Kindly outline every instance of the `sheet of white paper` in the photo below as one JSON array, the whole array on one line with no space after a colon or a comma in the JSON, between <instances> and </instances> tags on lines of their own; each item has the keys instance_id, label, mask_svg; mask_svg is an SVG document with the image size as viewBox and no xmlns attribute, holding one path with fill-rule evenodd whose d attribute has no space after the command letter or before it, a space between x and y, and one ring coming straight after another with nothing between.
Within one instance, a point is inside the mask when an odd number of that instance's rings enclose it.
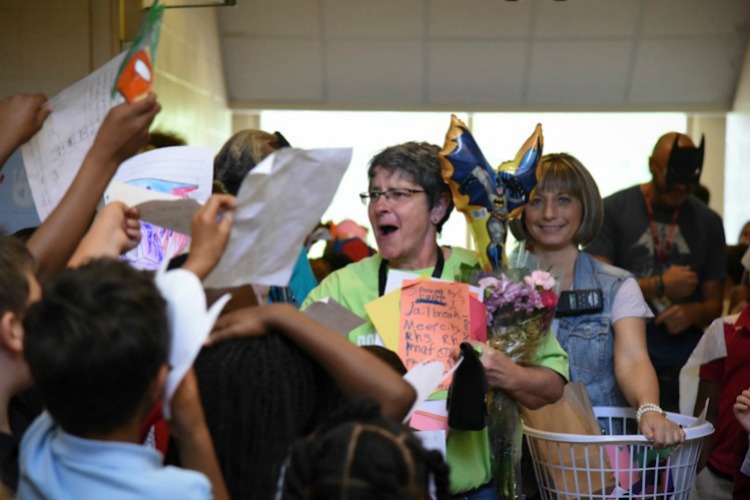
<instances>
[{"instance_id":1,"label":"sheet of white paper","mask_svg":"<svg viewBox=\"0 0 750 500\"><path fill-rule=\"evenodd\" d=\"M207 287L232 287L250 283L274 286L287 286L305 237L318 222L329 205L350 162L352 152L351 148L302 150L293 148L284 148L267 157L246 176L238 192L233 226L227 248L217 266L204 282Z\"/></svg>"},{"instance_id":2,"label":"sheet of white paper","mask_svg":"<svg viewBox=\"0 0 750 500\"><path fill-rule=\"evenodd\" d=\"M443 430L437 430L435 431L414 431L415 436L419 438L423 445L428 450L435 450L441 452L444 458L446 454L446 439L447 433Z\"/></svg>"},{"instance_id":3,"label":"sheet of white paper","mask_svg":"<svg viewBox=\"0 0 750 500\"><path fill-rule=\"evenodd\" d=\"M446 444L447 432L444 430L436 430L434 431L413 431L415 436L420 440L425 449L439 451L445 459L446 455ZM429 490L429 494L428 498L433 499L437 498L437 490L433 475L430 478Z\"/></svg>"},{"instance_id":4,"label":"sheet of white paper","mask_svg":"<svg viewBox=\"0 0 750 500\"><path fill-rule=\"evenodd\" d=\"M41 130L28 142L22 148L23 159L36 208L41 220L45 220L57 205L71 184L94 140L100 126L110 109L124 100L119 94L113 99L111 92L120 64L125 54L122 53L86 77L49 100L47 104L53 111L45 121Z\"/></svg>"},{"instance_id":5,"label":"sheet of white paper","mask_svg":"<svg viewBox=\"0 0 750 500\"><path fill-rule=\"evenodd\" d=\"M155 275L155 282L167 304L167 314L171 341L169 359L171 369L167 378L164 398L163 411L166 418L171 418L170 402L183 378L192 365L222 309L231 297L228 293L220 298L207 310L205 293L200 281L194 274L186 270L178 269L166 272L160 272Z\"/></svg>"},{"instance_id":6,"label":"sheet of white paper","mask_svg":"<svg viewBox=\"0 0 750 500\"><path fill-rule=\"evenodd\" d=\"M441 400L428 400L423 402L416 407L414 411L420 411L444 417L448 417L447 402L444 398Z\"/></svg>"},{"instance_id":7,"label":"sheet of white paper","mask_svg":"<svg viewBox=\"0 0 750 500\"><path fill-rule=\"evenodd\" d=\"M690 427L694 427L700 425L701 425L706 422L706 418L709 404L710 402L710 398L706 398L703 409L702 410L698 416L695 423Z\"/></svg>"},{"instance_id":8,"label":"sheet of white paper","mask_svg":"<svg viewBox=\"0 0 750 500\"><path fill-rule=\"evenodd\" d=\"M419 363L406 373L403 378L412 385L416 393L416 398L410 410L403 420L404 424L408 421L415 409L423 403L435 391L442 381L453 373L463 360L461 357L451 369L444 373L444 366L442 362L436 361L431 361Z\"/></svg>"},{"instance_id":9,"label":"sheet of white paper","mask_svg":"<svg viewBox=\"0 0 750 500\"><path fill-rule=\"evenodd\" d=\"M138 207L140 220L189 236L191 231L192 216L202 205L196 200L182 198L176 195L166 194L151 190L128 185L120 182L113 181L105 194L105 202L120 201L130 207Z\"/></svg>"},{"instance_id":10,"label":"sheet of white paper","mask_svg":"<svg viewBox=\"0 0 750 500\"><path fill-rule=\"evenodd\" d=\"M156 149L134 156L121 164L112 180L136 186L148 187L153 190L205 202L211 195L213 180L213 156L210 148L202 146L175 146ZM152 183L162 183L168 185L163 189L153 187Z\"/></svg>"},{"instance_id":11,"label":"sheet of white paper","mask_svg":"<svg viewBox=\"0 0 750 500\"><path fill-rule=\"evenodd\" d=\"M203 203L210 197L213 177L213 158L209 147L189 146L177 146L152 150L130 158L120 166L112 182L119 182L161 193L174 195L184 199L192 199ZM179 231L146 222L141 229L142 239L139 245L125 255L125 260L136 268L153 270L158 269L160 263L186 251L189 244L189 230L183 233L184 227Z\"/></svg>"},{"instance_id":12,"label":"sheet of white paper","mask_svg":"<svg viewBox=\"0 0 750 500\"><path fill-rule=\"evenodd\" d=\"M693 415L696 401L699 381L699 371L701 365L723 357L727 355L723 324L728 323L734 323L739 315L732 315L714 320L706 330L680 372L679 378L680 406L680 413L686 415Z\"/></svg>"}]
</instances>

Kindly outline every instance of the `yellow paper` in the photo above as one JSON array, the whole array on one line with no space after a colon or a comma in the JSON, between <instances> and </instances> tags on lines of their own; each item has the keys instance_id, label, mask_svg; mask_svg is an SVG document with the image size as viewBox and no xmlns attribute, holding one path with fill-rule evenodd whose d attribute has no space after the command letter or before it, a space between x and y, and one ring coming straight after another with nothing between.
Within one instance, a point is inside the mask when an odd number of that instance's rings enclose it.
<instances>
[{"instance_id":1,"label":"yellow paper","mask_svg":"<svg viewBox=\"0 0 750 500\"><path fill-rule=\"evenodd\" d=\"M384 343L386 348L395 352L398 352L399 320L399 313L401 289L399 288L365 305L365 309L374 326Z\"/></svg>"},{"instance_id":2,"label":"yellow paper","mask_svg":"<svg viewBox=\"0 0 750 500\"><path fill-rule=\"evenodd\" d=\"M398 353L399 341L399 322L400 308L401 288L399 288L365 305L365 309L374 326L384 343L386 348ZM417 280L429 280L430 278L427 274L413 278Z\"/></svg>"}]
</instances>

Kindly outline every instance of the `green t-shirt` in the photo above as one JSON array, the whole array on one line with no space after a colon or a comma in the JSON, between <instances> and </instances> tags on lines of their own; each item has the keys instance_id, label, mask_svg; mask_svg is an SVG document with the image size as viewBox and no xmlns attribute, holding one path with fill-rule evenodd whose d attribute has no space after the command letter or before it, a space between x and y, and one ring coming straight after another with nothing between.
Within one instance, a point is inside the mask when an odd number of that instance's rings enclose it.
<instances>
[{"instance_id":1,"label":"green t-shirt","mask_svg":"<svg viewBox=\"0 0 750 500\"><path fill-rule=\"evenodd\" d=\"M451 430L448 434L446 446L446 459L450 467L450 489L453 494L468 491L488 483L491 479L490 447L487 427L480 431L463 431ZM536 355L533 364L549 368L560 374L567 380L569 376L568 354L561 347L554 335L549 332Z\"/></svg>"},{"instance_id":2,"label":"green t-shirt","mask_svg":"<svg viewBox=\"0 0 750 500\"><path fill-rule=\"evenodd\" d=\"M369 345L375 343L374 328L365 309L365 305L379 297L378 287L379 267L382 260L379 253L340 269L326 277L319 285L310 292L300 308L304 309L312 303L328 297L334 300L358 316L367 322L349 333L349 340L358 345ZM446 259L441 277L446 280L463 281L464 270L469 269L480 270L475 252L460 248L452 247L450 256ZM409 271L421 275L431 275L433 268Z\"/></svg>"},{"instance_id":3,"label":"green t-shirt","mask_svg":"<svg viewBox=\"0 0 750 500\"><path fill-rule=\"evenodd\" d=\"M378 271L382 260L378 254L349 265L331 274L322 281L319 286L312 290L302 305L302 309L323 298L330 297L355 314L366 320L365 324L349 332L349 340L358 345L374 344L374 327L363 306L378 298ZM491 478L490 455L490 448L487 430L479 431L449 431L446 445L446 459L450 467L450 478L451 492L456 493L471 490L489 482ZM536 356L535 364L547 367L561 374L567 380L569 376L568 357L553 335L548 335ZM450 257L446 260L441 278L456 281L465 281L464 270L470 268L479 269L476 253L462 248L452 247ZM413 271L418 274L432 274L433 268Z\"/></svg>"}]
</instances>

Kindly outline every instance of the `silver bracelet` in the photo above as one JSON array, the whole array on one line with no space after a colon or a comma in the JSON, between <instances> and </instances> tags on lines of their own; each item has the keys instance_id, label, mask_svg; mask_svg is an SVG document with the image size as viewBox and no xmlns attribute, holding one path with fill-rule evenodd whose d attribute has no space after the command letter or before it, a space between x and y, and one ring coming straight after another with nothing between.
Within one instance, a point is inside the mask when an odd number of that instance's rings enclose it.
<instances>
[{"instance_id":1,"label":"silver bracelet","mask_svg":"<svg viewBox=\"0 0 750 500\"><path fill-rule=\"evenodd\" d=\"M661 415L666 417L666 412L664 412L660 406L655 404L650 403L646 403L641 405L638 409L636 413L636 419L637 423L640 423L641 418L645 413L650 412L656 412L661 414Z\"/></svg>"}]
</instances>

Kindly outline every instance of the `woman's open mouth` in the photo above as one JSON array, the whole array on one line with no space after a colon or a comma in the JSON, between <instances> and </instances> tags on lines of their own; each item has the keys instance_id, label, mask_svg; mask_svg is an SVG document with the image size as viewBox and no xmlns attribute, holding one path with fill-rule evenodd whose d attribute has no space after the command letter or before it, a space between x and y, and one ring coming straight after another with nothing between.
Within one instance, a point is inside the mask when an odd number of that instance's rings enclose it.
<instances>
[{"instance_id":1,"label":"woman's open mouth","mask_svg":"<svg viewBox=\"0 0 750 500\"><path fill-rule=\"evenodd\" d=\"M396 226L390 225L384 225L379 227L379 232L380 236L382 236L386 237L394 233L398 229Z\"/></svg>"}]
</instances>

